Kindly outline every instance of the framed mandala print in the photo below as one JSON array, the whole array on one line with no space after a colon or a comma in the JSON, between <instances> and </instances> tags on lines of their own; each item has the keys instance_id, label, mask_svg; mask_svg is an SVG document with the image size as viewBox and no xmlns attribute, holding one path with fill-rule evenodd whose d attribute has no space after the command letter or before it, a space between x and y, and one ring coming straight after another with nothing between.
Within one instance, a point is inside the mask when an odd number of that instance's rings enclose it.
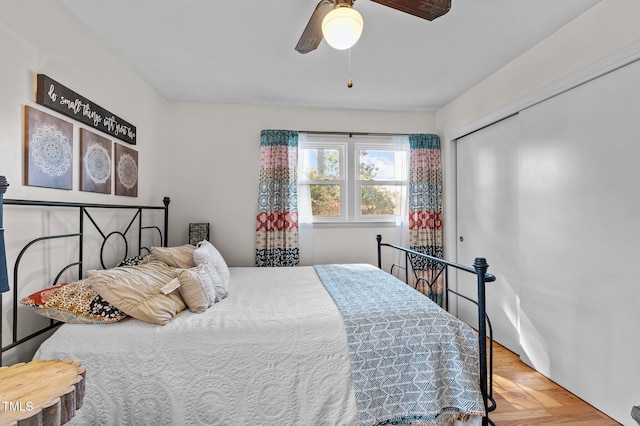
<instances>
[{"instance_id":1,"label":"framed mandala print","mask_svg":"<svg viewBox=\"0 0 640 426\"><path fill-rule=\"evenodd\" d=\"M24 161L25 165L24 176L25 185L71 190L73 183L73 124L31 107L25 105L24 154Z\"/></svg>"},{"instance_id":2,"label":"framed mandala print","mask_svg":"<svg viewBox=\"0 0 640 426\"><path fill-rule=\"evenodd\" d=\"M80 190L83 191L111 194L112 161L112 149L111 140L84 129L80 129L80 151L81 155L80 162Z\"/></svg>"},{"instance_id":3,"label":"framed mandala print","mask_svg":"<svg viewBox=\"0 0 640 426\"><path fill-rule=\"evenodd\" d=\"M114 167L115 189L115 195L119 195L137 197L138 189L138 152L132 149L118 143L115 143Z\"/></svg>"}]
</instances>

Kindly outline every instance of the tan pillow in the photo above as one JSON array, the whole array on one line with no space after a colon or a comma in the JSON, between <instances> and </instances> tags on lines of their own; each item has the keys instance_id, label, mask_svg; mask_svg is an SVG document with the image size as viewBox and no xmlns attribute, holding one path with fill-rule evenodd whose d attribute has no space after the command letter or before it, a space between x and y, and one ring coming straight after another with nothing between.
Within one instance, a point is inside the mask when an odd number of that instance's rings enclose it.
<instances>
[{"instance_id":1,"label":"tan pillow","mask_svg":"<svg viewBox=\"0 0 640 426\"><path fill-rule=\"evenodd\" d=\"M171 247L152 247L150 255L151 259L163 262L170 266L181 268L190 268L196 266L193 257L193 253L196 247L190 244L184 244L186 245Z\"/></svg>"},{"instance_id":2,"label":"tan pillow","mask_svg":"<svg viewBox=\"0 0 640 426\"><path fill-rule=\"evenodd\" d=\"M121 311L139 320L156 324L165 324L186 307L176 286L180 284L173 281L175 269L159 261L152 261L143 265L113 268L105 270L93 270L87 271L94 289L101 297Z\"/></svg>"},{"instance_id":3,"label":"tan pillow","mask_svg":"<svg viewBox=\"0 0 640 426\"><path fill-rule=\"evenodd\" d=\"M180 282L179 292L187 305L192 312L200 313L205 311L209 307L216 301L216 288L215 283L218 278L216 270L210 264L203 264L196 267L188 269L176 269L176 275Z\"/></svg>"}]
</instances>

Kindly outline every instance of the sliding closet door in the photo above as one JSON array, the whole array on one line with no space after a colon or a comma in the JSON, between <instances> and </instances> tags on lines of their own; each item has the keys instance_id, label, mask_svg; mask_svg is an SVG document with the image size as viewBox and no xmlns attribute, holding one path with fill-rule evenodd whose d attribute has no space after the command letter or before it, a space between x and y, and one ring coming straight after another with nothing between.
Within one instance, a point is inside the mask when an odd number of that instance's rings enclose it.
<instances>
[{"instance_id":1,"label":"sliding closet door","mask_svg":"<svg viewBox=\"0 0 640 426\"><path fill-rule=\"evenodd\" d=\"M457 141L457 199L458 261L469 265L475 256L485 256L498 281L487 285L487 301L497 340L516 352L531 366L623 424L631 424L630 410L640 403L640 274L640 83L640 62L634 62L521 111L518 115L484 128ZM473 308L460 305L460 316L473 325L477 324ZM475 295L475 283L460 280L459 286L465 294Z\"/></svg>"},{"instance_id":2,"label":"sliding closet door","mask_svg":"<svg viewBox=\"0 0 640 426\"><path fill-rule=\"evenodd\" d=\"M466 265L472 265L475 257L485 257L489 265L489 271L497 276L497 281L487 284L487 311L491 320L496 340L516 353L520 352L518 331L519 323L519 296L520 290L518 260L518 226L519 208L517 192L519 177L518 161L519 119L517 114L456 141L457 160L457 228L458 234L457 261ZM477 285L472 275L458 274L458 288L464 294L475 299L477 295ZM458 316L466 322L477 328L476 306L461 301L458 306Z\"/></svg>"},{"instance_id":3,"label":"sliding closet door","mask_svg":"<svg viewBox=\"0 0 640 426\"><path fill-rule=\"evenodd\" d=\"M640 260L640 73L640 63L636 62L598 78L520 113L522 142L521 147L520 219L521 275L521 322L523 358L541 372L595 406L625 424L633 424L629 415L632 406L640 404Z\"/></svg>"}]
</instances>

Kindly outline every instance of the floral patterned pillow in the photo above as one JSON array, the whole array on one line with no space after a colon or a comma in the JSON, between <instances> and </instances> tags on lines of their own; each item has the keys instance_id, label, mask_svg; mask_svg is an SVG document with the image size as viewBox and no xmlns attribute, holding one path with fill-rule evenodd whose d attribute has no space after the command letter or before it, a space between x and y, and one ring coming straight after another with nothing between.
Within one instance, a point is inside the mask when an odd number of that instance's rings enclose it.
<instances>
[{"instance_id":1,"label":"floral patterned pillow","mask_svg":"<svg viewBox=\"0 0 640 426\"><path fill-rule=\"evenodd\" d=\"M127 315L105 301L92 287L88 279L58 285L36 292L22 299L20 303L31 308L36 313L45 317L64 322L85 324L90 323L113 323L125 319Z\"/></svg>"}]
</instances>

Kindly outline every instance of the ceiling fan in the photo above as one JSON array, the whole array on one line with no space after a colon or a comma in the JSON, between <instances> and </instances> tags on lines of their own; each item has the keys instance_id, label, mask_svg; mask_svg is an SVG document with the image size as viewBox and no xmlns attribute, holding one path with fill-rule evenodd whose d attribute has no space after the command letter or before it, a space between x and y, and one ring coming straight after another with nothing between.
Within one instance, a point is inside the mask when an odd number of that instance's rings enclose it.
<instances>
[{"instance_id":1,"label":"ceiling fan","mask_svg":"<svg viewBox=\"0 0 640 426\"><path fill-rule=\"evenodd\" d=\"M356 0L320 0L316 7L295 48L299 52L304 54L316 50L323 38L333 47L340 50L349 48L357 41L361 33L363 24L361 15L351 7ZM431 21L447 13L451 6L451 0L372 0L372 1L415 16ZM340 32L338 20L341 16L348 26L353 29L348 34L348 39L344 43L330 41L329 26Z\"/></svg>"}]
</instances>

